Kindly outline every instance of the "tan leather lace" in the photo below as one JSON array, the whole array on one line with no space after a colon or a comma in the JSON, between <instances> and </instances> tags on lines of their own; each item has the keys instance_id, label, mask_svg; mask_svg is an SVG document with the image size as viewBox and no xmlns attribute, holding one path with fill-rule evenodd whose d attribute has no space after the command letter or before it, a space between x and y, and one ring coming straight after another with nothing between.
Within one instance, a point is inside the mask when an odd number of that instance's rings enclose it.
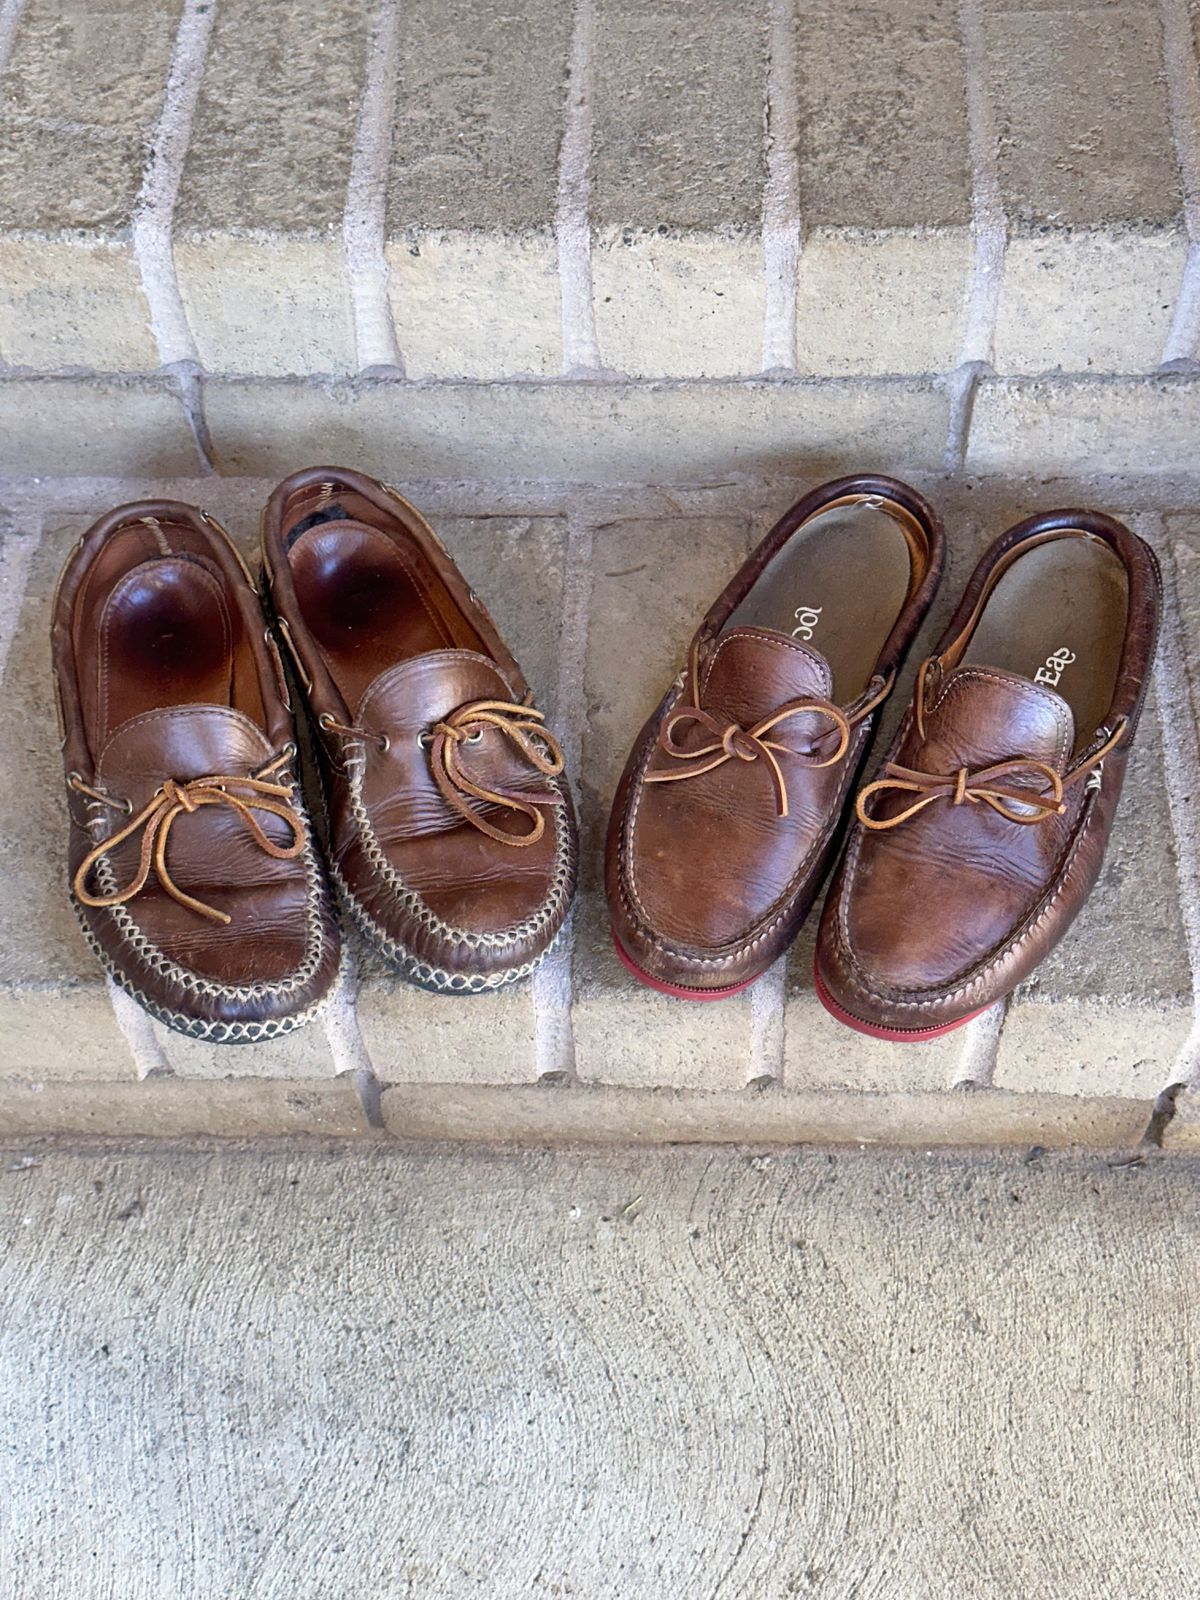
<instances>
[{"instance_id":1,"label":"tan leather lace","mask_svg":"<svg viewBox=\"0 0 1200 1600\"><path fill-rule=\"evenodd\" d=\"M458 754L463 742L478 742L487 728L495 729L512 742L536 771L549 778L562 774L565 764L561 745L544 725L544 714L531 706L492 700L468 702L432 726L429 752L432 775L442 797L463 819L497 842L518 847L534 845L544 834L545 818L539 807L562 804L562 797L554 788L532 793L507 789L491 789L475 782L464 770ZM526 816L531 824L527 833L514 835L494 825L470 804L471 798Z\"/></svg>"},{"instance_id":2,"label":"tan leather lace","mask_svg":"<svg viewBox=\"0 0 1200 1600\"><path fill-rule=\"evenodd\" d=\"M1063 776L1045 762L1029 757L1013 758L974 770L962 767L952 775L931 774L888 762L882 777L865 786L855 801L857 818L867 830L886 831L906 822L937 801L948 800L954 805L984 804L1009 821L1028 826L1065 813L1065 792L1098 768L1125 733L1127 724L1124 718L1102 746ZM872 796L891 791L913 794L919 797L894 816L879 818L871 815L866 806ZM1043 786L1038 789L1007 785L1004 779L1026 777Z\"/></svg>"},{"instance_id":3,"label":"tan leather lace","mask_svg":"<svg viewBox=\"0 0 1200 1600\"><path fill-rule=\"evenodd\" d=\"M675 711L666 719L659 732L659 748L666 756L685 764L677 771L666 770L646 773L644 781L651 784L680 781L701 776L736 758L747 763L762 759L768 767L775 790L778 817L789 815L788 790L778 755L786 754L811 771L833 766L843 758L849 746L852 728L874 710L889 693L893 679L890 674L875 694L849 712L821 697L797 697L747 729L729 719L718 719L700 705L698 651L694 644L688 664L692 704ZM766 736L789 719L805 714L817 714L826 717L832 725L812 743L819 744L836 730L839 742L833 753L823 760L809 760L792 748ZM675 728L687 723L697 724L713 736L713 742L692 748L679 746L674 739Z\"/></svg>"},{"instance_id":4,"label":"tan leather lace","mask_svg":"<svg viewBox=\"0 0 1200 1600\"><path fill-rule=\"evenodd\" d=\"M304 824L291 803L291 786L267 779L291 758L283 753L253 776L212 776L181 783L167 778L148 803L121 828L87 854L74 876L74 892L81 903L95 908L126 904L144 889L153 870L165 892L183 906L218 923L229 925L232 917L184 892L172 879L165 856L171 829L180 815L191 814L204 806L221 805L234 811L247 826L255 842L267 855L280 860L295 859L305 848ZM87 878L98 860L141 831L139 865L129 885L108 895L93 895L86 887ZM268 813L284 820L291 830L292 842L286 847L271 841L254 815L255 811ZM85 784L75 773L69 781L71 787L107 806L119 804L112 797Z\"/></svg>"}]
</instances>

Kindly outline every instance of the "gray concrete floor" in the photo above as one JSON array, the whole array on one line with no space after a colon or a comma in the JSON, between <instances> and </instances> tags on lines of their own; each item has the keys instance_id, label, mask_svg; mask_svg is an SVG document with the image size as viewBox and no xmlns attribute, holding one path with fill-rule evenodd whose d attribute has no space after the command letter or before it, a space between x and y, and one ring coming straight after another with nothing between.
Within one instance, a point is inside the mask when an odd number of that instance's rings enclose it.
<instances>
[{"instance_id":1,"label":"gray concrete floor","mask_svg":"<svg viewBox=\"0 0 1200 1600\"><path fill-rule=\"evenodd\" d=\"M1189 1600L1200 1591L1198 1165L1180 1158L1120 1170L1095 1159L653 1150L579 1153L420 1147L101 1151L27 1146L0 1150L0 1595L5 1600L350 1600L398 1597L806 1597Z\"/></svg>"}]
</instances>

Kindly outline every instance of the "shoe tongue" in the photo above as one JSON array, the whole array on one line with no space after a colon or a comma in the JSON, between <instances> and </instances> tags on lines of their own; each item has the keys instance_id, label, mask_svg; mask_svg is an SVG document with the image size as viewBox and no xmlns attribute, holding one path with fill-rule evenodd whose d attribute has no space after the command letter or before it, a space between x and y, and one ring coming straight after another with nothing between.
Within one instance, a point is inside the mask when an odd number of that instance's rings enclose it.
<instances>
[{"instance_id":1,"label":"shoe tongue","mask_svg":"<svg viewBox=\"0 0 1200 1600\"><path fill-rule=\"evenodd\" d=\"M116 728L101 753L96 774L101 783L133 801L136 808L145 803L167 777L180 782L221 775L245 775L264 764L274 753L264 733L242 714L230 708L211 705L192 705L167 708L135 716Z\"/></svg>"},{"instance_id":2,"label":"shoe tongue","mask_svg":"<svg viewBox=\"0 0 1200 1600\"><path fill-rule=\"evenodd\" d=\"M1074 745L1075 731L1072 710L1056 692L1017 675L984 666L965 666L948 673L925 716L926 739L921 747L920 765L923 770L949 771L1023 757L1038 759L1064 773Z\"/></svg>"},{"instance_id":3,"label":"shoe tongue","mask_svg":"<svg viewBox=\"0 0 1200 1600\"><path fill-rule=\"evenodd\" d=\"M449 649L430 652L403 661L381 673L370 685L357 706L355 722L373 732L386 733L420 732L468 702L482 700L514 701L515 692L494 661L474 651Z\"/></svg>"},{"instance_id":4,"label":"shoe tongue","mask_svg":"<svg viewBox=\"0 0 1200 1600\"><path fill-rule=\"evenodd\" d=\"M832 672L821 654L781 633L768 629L741 627L728 630L717 638L702 674L700 701L705 710L721 712L745 728L777 711L786 702L801 698L830 699L832 690Z\"/></svg>"}]
</instances>

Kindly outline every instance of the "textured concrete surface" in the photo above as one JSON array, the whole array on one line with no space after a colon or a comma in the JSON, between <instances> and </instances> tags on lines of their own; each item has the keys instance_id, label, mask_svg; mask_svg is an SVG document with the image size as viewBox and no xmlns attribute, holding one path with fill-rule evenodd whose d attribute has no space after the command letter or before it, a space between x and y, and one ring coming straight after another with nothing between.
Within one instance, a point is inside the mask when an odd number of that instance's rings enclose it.
<instances>
[{"instance_id":1,"label":"textured concrete surface","mask_svg":"<svg viewBox=\"0 0 1200 1600\"><path fill-rule=\"evenodd\" d=\"M388 184L388 229L393 237L412 227L506 232L551 227L555 211L557 160L571 29L569 9L550 0L517 0L500 10L475 0L417 0L400 8L396 93Z\"/></svg>"},{"instance_id":2,"label":"textured concrete surface","mask_svg":"<svg viewBox=\"0 0 1200 1600\"><path fill-rule=\"evenodd\" d=\"M764 169L761 144L762 98L767 46L762 8L727 8L715 0L653 0L595 0L592 213L599 225L655 228L661 224L684 228L758 227Z\"/></svg>"},{"instance_id":3,"label":"textured concrete surface","mask_svg":"<svg viewBox=\"0 0 1200 1600\"><path fill-rule=\"evenodd\" d=\"M133 1065L113 1013L101 971L85 943L64 891L63 843L67 825L48 646L50 602L63 560L86 523L58 519L42 536L17 522L9 525L0 544L0 571L11 621L0 681L0 744L10 755L0 766L0 876L6 887L0 905L0 1078L29 1081L50 1069L54 1079L133 1077Z\"/></svg>"},{"instance_id":4,"label":"textured concrete surface","mask_svg":"<svg viewBox=\"0 0 1200 1600\"><path fill-rule=\"evenodd\" d=\"M981 379L969 413L952 412L950 387L939 380L857 378L683 383L561 382L410 383L371 377L346 382L206 377L197 404L186 408L169 382L85 376L0 375L0 472L124 476L140 473L189 473L201 465L192 424L201 424L218 472L229 475L286 474L298 460L335 459L373 471L390 471L402 440L404 470L420 476L453 478L510 475L587 483L707 483L730 474L825 476L860 464L867 450L873 467L907 476L932 470L965 446L971 473L1079 478L1098 472L1119 475L1186 472L1200 444L1200 385L1188 371L1147 378Z\"/></svg>"},{"instance_id":5,"label":"textured concrete surface","mask_svg":"<svg viewBox=\"0 0 1200 1600\"><path fill-rule=\"evenodd\" d=\"M3 1600L243 1595L421 1597L560 1595L582 1600L791 1596L1004 1600L1190 1600L1200 1579L1200 1535L1194 1515L1197 1310L1193 1270L1200 1232L1194 1159L1131 1169L1028 1152L989 1159L735 1152L465 1153L453 1147L330 1155L317 1150L81 1152L12 1144L0 1154L0 1398L8 1424L0 1462L0 1594Z\"/></svg>"},{"instance_id":6,"label":"textured concrete surface","mask_svg":"<svg viewBox=\"0 0 1200 1600\"><path fill-rule=\"evenodd\" d=\"M1082 234L1059 230L1013 238L1006 251L1006 272L996 331L996 362L1002 372L1027 373L1045 369L1048 325L1055 329L1051 352L1057 365L1068 373L1087 372L1139 373L1153 370L1163 352L1183 277L1187 240L1183 227L1135 235L1129 230Z\"/></svg>"},{"instance_id":7,"label":"textured concrete surface","mask_svg":"<svg viewBox=\"0 0 1200 1600\"><path fill-rule=\"evenodd\" d=\"M957 5L910 0L900 5L832 5L804 0L794 8L797 78L799 211L805 235L797 273L797 367L811 373L947 371L956 365L964 334L972 251L967 225L971 216L972 181L967 124L966 74Z\"/></svg>"},{"instance_id":8,"label":"textured concrete surface","mask_svg":"<svg viewBox=\"0 0 1200 1600\"><path fill-rule=\"evenodd\" d=\"M817 230L807 237L800 263L797 288L797 368L806 373L867 374L873 372L913 373L954 368L966 333L969 279L974 252L967 228L947 228L934 232Z\"/></svg>"},{"instance_id":9,"label":"textured concrete surface","mask_svg":"<svg viewBox=\"0 0 1200 1600\"><path fill-rule=\"evenodd\" d=\"M613 226L596 231L591 262L597 336L606 365L634 377L727 377L756 370L760 359L766 291L761 269L762 246L757 234L733 227L722 231L637 230Z\"/></svg>"},{"instance_id":10,"label":"textured concrete surface","mask_svg":"<svg viewBox=\"0 0 1200 1600\"><path fill-rule=\"evenodd\" d=\"M482 230L411 230L387 244L389 302L407 375L417 380L444 376L496 381L510 376L553 377L562 369L562 346L557 249L548 230L499 235Z\"/></svg>"},{"instance_id":11,"label":"textured concrete surface","mask_svg":"<svg viewBox=\"0 0 1200 1600\"><path fill-rule=\"evenodd\" d=\"M969 158L965 71L957 6L946 0L907 0L885 6L871 3L831 4L826 0L799 0L794 9L801 136L800 205L805 223L817 227L881 230L964 225L970 221L972 178Z\"/></svg>"},{"instance_id":12,"label":"textured concrete surface","mask_svg":"<svg viewBox=\"0 0 1200 1600\"><path fill-rule=\"evenodd\" d=\"M1015 224L1031 230L1045 224L1069 227L1127 223L1170 224L1180 216L1181 204L1179 174L1168 125L1166 88L1162 71L1163 43L1159 8L1145 0L1115 0L1069 8L1034 0L982 0L990 85L997 101L999 178L1006 209ZM1047 74L1053 74L1054 95L1045 94ZM1079 48L1085 28L1088 48Z\"/></svg>"},{"instance_id":13,"label":"textured concrete surface","mask_svg":"<svg viewBox=\"0 0 1200 1600\"><path fill-rule=\"evenodd\" d=\"M1121 382L1102 377L1054 381L1035 379L983 379L976 395L967 454L968 468L983 473L1023 469L1048 477L1069 477L1092 473L1174 473L1190 468L1200 441L1200 385L1191 374L1180 373Z\"/></svg>"},{"instance_id":14,"label":"textured concrete surface","mask_svg":"<svg viewBox=\"0 0 1200 1600\"><path fill-rule=\"evenodd\" d=\"M1193 624L1200 616L1200 510L1166 517L1166 526L1170 534L1171 574L1177 587L1180 609L1184 617ZM1198 721L1200 721L1200 649L1196 649L1188 663L1190 673L1187 687Z\"/></svg>"},{"instance_id":15,"label":"textured concrete surface","mask_svg":"<svg viewBox=\"0 0 1200 1600\"><path fill-rule=\"evenodd\" d=\"M593 49L591 216L593 301L598 345L605 365L636 376L725 376L757 370L763 336L764 292L760 232L765 166L762 130L767 47L765 8L731 8L706 0L701 4L597 0Z\"/></svg>"},{"instance_id":16,"label":"textured concrete surface","mask_svg":"<svg viewBox=\"0 0 1200 1600\"><path fill-rule=\"evenodd\" d=\"M731 478L699 488L412 481L395 454L372 463L415 496L494 613L571 752L582 827L582 884L569 937L534 983L464 1003L424 994L405 984L351 937L348 983L324 1021L274 1046L232 1052L179 1039L111 1000L66 905L61 861L63 813L46 642L52 586L67 549L99 509L151 492L203 503L227 526L251 561L268 479L0 483L0 732L19 759L0 762L0 866L13 890L0 917L0 1130L152 1133L322 1130L362 1136L372 1126L424 1137L679 1141L732 1139L1133 1146L1151 1126L1158 1094L1199 1071L1200 890L1193 805L1200 650L1195 579L1200 482L1149 475L1135 479L921 478L945 516L950 542L947 577L880 730L885 741L904 708L918 658L941 630L979 554L1001 530L1032 510L1071 503L1099 505L1128 518L1160 549L1167 591L1165 641L1102 880L1075 928L1004 1010L919 1049L866 1040L831 1022L812 992L812 922L783 964L746 995L704 1008L679 1005L636 984L614 958L600 888L606 809L630 744L666 684L682 667L693 626L752 544L805 487L804 481ZM856 457L829 462L834 471L862 464Z\"/></svg>"},{"instance_id":17,"label":"textured concrete surface","mask_svg":"<svg viewBox=\"0 0 1200 1600\"><path fill-rule=\"evenodd\" d=\"M0 235L0 276L5 288L0 304L0 359L8 365L53 370L79 365L110 371L143 371L158 365L157 348L149 326L149 311L128 241L105 239L83 246L43 234Z\"/></svg>"},{"instance_id":18,"label":"textured concrete surface","mask_svg":"<svg viewBox=\"0 0 1200 1600\"><path fill-rule=\"evenodd\" d=\"M179 396L167 381L81 376L0 378L0 472L28 474L95 474L118 477L149 473L188 475L198 471L200 460L189 419Z\"/></svg>"}]
</instances>

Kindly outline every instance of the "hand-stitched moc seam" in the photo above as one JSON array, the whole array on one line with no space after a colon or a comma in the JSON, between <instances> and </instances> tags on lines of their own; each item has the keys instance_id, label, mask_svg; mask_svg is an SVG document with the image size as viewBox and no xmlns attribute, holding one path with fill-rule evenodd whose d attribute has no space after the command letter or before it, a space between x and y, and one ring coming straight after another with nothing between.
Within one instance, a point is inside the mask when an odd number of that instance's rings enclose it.
<instances>
[{"instance_id":1,"label":"hand-stitched moc seam","mask_svg":"<svg viewBox=\"0 0 1200 1600\"><path fill-rule=\"evenodd\" d=\"M334 880L348 907L353 918L366 938L390 961L417 982L432 985L440 990L463 993L481 993L500 988L531 974L541 965L561 934L561 928L546 950L519 966L486 974L451 973L419 958L382 929L369 915L352 894L338 870L333 867Z\"/></svg>"},{"instance_id":2,"label":"hand-stitched moc seam","mask_svg":"<svg viewBox=\"0 0 1200 1600\"><path fill-rule=\"evenodd\" d=\"M415 890L408 885L390 863L381 845L361 796L361 775L360 771L349 775L350 811L359 832L361 844L370 866L399 902L400 910L411 917L420 925L449 943L477 949L502 949L538 935L556 915L572 875L575 853L573 833L563 818L558 821L554 870L546 899L540 909L522 922L488 935L455 927L438 917Z\"/></svg>"},{"instance_id":3,"label":"hand-stitched moc seam","mask_svg":"<svg viewBox=\"0 0 1200 1600\"><path fill-rule=\"evenodd\" d=\"M122 941L131 948L137 958L154 974L201 996L239 1001L284 997L307 985L318 970L324 956L326 941L322 912L324 895L319 864L312 847L311 835L306 828L306 848L303 856L306 872L306 954L301 966L285 978L262 984L226 985L204 978L175 962L151 942L125 906L118 905L107 908L122 936ZM115 874L108 858L103 856L96 864L96 873L105 895L117 893Z\"/></svg>"},{"instance_id":4,"label":"hand-stitched moc seam","mask_svg":"<svg viewBox=\"0 0 1200 1600\"><path fill-rule=\"evenodd\" d=\"M1006 687L1012 687L1012 680L982 667L965 667L955 674L942 689L930 710L930 714L939 710L967 679L973 679L999 683ZM1050 692L1036 685L1030 685L1053 713L1058 733L1057 758L1060 764L1065 763L1069 752L1069 730L1064 708Z\"/></svg>"},{"instance_id":5,"label":"hand-stitched moc seam","mask_svg":"<svg viewBox=\"0 0 1200 1600\"><path fill-rule=\"evenodd\" d=\"M702 690L707 689L712 672L721 653L729 642L739 642L744 643L748 641L775 646L782 645L800 655L816 668L819 674L824 663L817 653L798 641L781 636L769 637L759 634L734 634L730 633L723 636L707 660L704 671Z\"/></svg>"}]
</instances>

